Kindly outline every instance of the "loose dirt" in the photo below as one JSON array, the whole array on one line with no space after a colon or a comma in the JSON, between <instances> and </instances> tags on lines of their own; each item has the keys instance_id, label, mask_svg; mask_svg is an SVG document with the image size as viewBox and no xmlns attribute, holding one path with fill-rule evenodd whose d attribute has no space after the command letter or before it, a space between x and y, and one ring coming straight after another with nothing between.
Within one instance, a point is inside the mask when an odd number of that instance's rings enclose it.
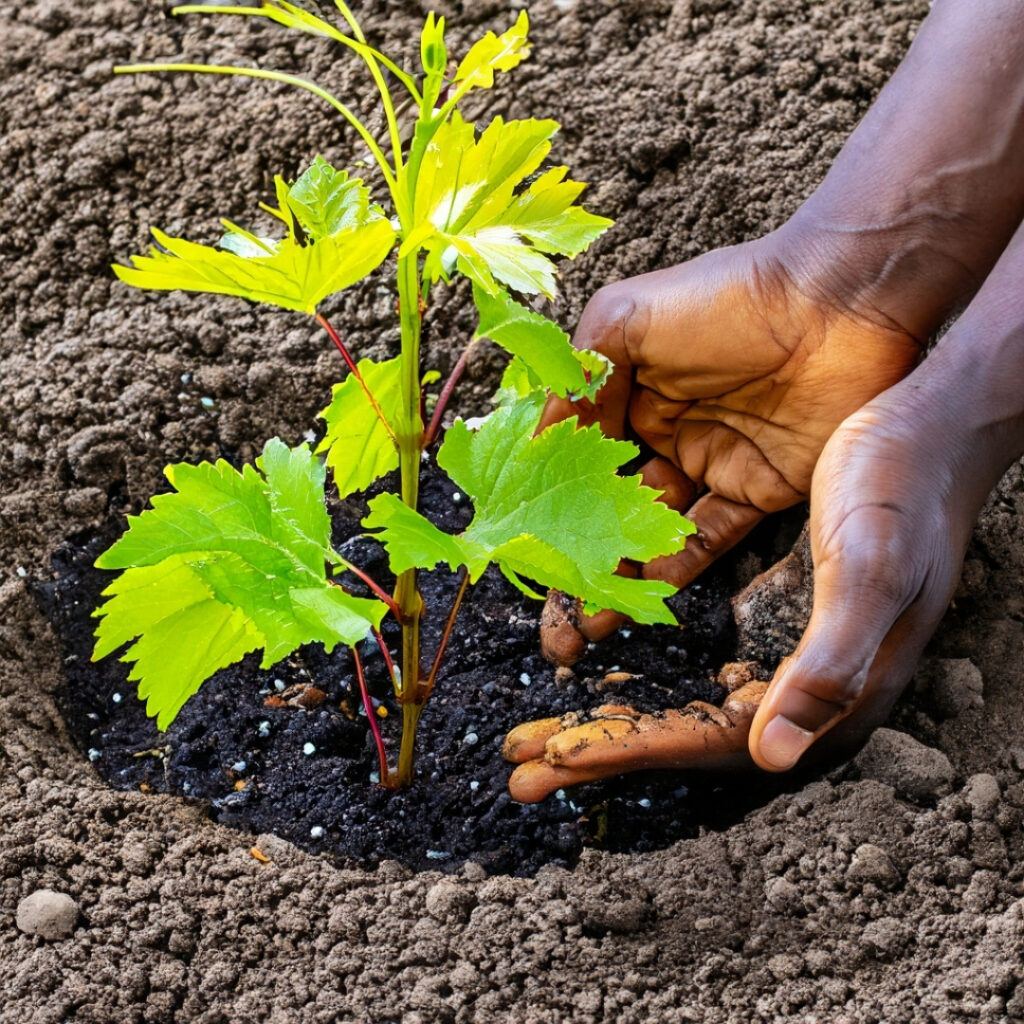
<instances>
[{"instance_id":1,"label":"loose dirt","mask_svg":"<svg viewBox=\"0 0 1024 1024\"><path fill-rule=\"evenodd\" d=\"M167 462L222 455L249 459L269 435L299 442L338 375L337 358L308 323L227 301L135 294L114 283L107 264L143 247L149 223L212 240L219 215L245 221L274 172L293 173L318 150L344 163L355 144L308 99L271 86L180 78L111 79L112 62L186 55L301 69L362 100L368 95L357 69L318 41L259 26L168 20L161 3L41 1L0 5L0 261L0 380L0 1020L4 1024L314 1022L779 1022L1008 1021L1024 1019L1024 718L1019 701L1024 648L1022 469L1014 466L988 503L975 534L961 587L915 683L916 692L852 763L740 814L740 806L665 849L619 854L587 848L572 867L546 863L529 878L491 872L471 859L450 873L384 860L372 871L343 865L273 835L257 836L210 820L208 804L153 792L116 791L103 781L64 723L66 656L37 599L57 549L86 545L116 510L143 507ZM926 3L812 0L552 0L534 5L536 56L504 87L484 96L479 114L554 116L565 124L556 152L592 187L590 204L619 223L568 275L556 316L572 324L595 287L773 229L819 181L846 136L903 55ZM332 312L359 353L384 355L397 341L392 297L373 285L342 297ZM31 936L16 926L20 901L40 889L70 895L78 910L70 938ZM421 3L378 0L359 5L374 40L412 56ZM430 359L444 372L473 325L458 290L430 312ZM508 23L507 3L437 3L464 35ZM499 361L481 351L458 400L465 411L483 410ZM806 602L807 574L794 571L784 606ZM736 578L765 569L763 546ZM772 624L754 608L750 636Z\"/></svg>"}]
</instances>

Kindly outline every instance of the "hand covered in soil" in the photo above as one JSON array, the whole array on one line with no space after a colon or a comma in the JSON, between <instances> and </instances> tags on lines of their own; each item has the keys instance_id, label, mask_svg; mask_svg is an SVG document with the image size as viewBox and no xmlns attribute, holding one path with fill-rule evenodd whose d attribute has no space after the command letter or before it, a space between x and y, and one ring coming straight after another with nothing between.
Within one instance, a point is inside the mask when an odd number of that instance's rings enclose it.
<instances>
[{"instance_id":1,"label":"hand covered in soil","mask_svg":"<svg viewBox=\"0 0 1024 1024\"><path fill-rule=\"evenodd\" d=\"M1024 272L1023 226L966 312L920 368L844 421L828 442L814 472L811 494L811 547L816 572L811 620L795 653L781 664L764 698L748 686L733 694L720 711L701 704L655 716L605 708L587 725L554 718L518 727L506 739L505 756L519 763L509 786L516 799L536 801L560 786L648 767L720 767L751 762L770 771L788 770L825 734L829 741L814 752L834 759L883 720L910 678L955 589L972 528L985 497L1024 446L1024 304L1019 287Z\"/></svg>"},{"instance_id":2,"label":"hand covered in soil","mask_svg":"<svg viewBox=\"0 0 1024 1024\"><path fill-rule=\"evenodd\" d=\"M524 802L535 802L563 787L640 769L731 768L750 765L746 741L757 707L768 685L756 682L741 687L728 697L721 708L704 702L692 702L683 709L651 714L640 713L628 706L604 705L585 717L575 713L524 724L509 732L502 750L505 758L518 764L508 784L512 798Z\"/></svg>"}]
</instances>

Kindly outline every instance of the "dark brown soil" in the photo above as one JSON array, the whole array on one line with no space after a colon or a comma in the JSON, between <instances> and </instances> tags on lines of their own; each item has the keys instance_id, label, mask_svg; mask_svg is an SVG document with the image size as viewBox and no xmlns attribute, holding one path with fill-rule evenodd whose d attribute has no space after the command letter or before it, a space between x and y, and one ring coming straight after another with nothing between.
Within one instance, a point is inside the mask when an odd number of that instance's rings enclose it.
<instances>
[{"instance_id":1,"label":"dark brown soil","mask_svg":"<svg viewBox=\"0 0 1024 1024\"><path fill-rule=\"evenodd\" d=\"M159 733L127 681L127 667L114 659L92 664L94 610L110 577L90 565L123 526L116 522L61 549L54 558L54 579L39 586L39 599L63 643L66 678L60 702L73 736L103 778L116 788L168 792L200 801L213 820L259 833L273 832L312 852L326 852L367 867L391 857L416 869L456 870L468 858L491 871L532 875L543 863L574 864L585 844L626 852L661 848L711 822L721 825L781 789L778 782L648 773L584 787L534 806L511 802L506 789L509 767L499 754L504 734L519 722L615 699L652 710L703 700L719 703L726 692L713 680L721 664L734 660L736 645L730 597L738 588L737 558L726 559L698 585L673 601L684 628L627 629L588 653L575 667L575 679L561 683L538 652L538 606L526 601L496 572L489 573L470 593L452 638L447 669L420 722L417 781L405 793L386 793L370 779L379 779L379 766L347 649L326 657L321 647L309 648L270 671L260 671L256 655L218 674L193 697L166 733ZM378 544L362 537L357 519L342 510L333 543L378 579L390 584L386 557ZM452 485L436 470L423 480L421 508L448 531L464 530L473 511L451 501ZM429 612L423 640L432 651L458 581L448 572L422 577ZM387 690L384 662L372 646L365 661L372 694L390 712L382 730L394 754L401 714ZM315 710L265 707L281 690L301 684L314 685L328 696ZM634 670L637 678L608 686L603 677L619 669ZM399 634L394 625L384 632L394 654ZM753 547L769 548L779 523Z\"/></svg>"},{"instance_id":2,"label":"dark brown soil","mask_svg":"<svg viewBox=\"0 0 1024 1024\"><path fill-rule=\"evenodd\" d=\"M390 858L370 872L310 854L272 833L258 836L211 819L211 802L111 787L84 756L59 710L69 675L59 641L33 595L52 581L51 560L66 573L119 514L144 507L168 461L251 457L270 435L298 442L338 376L337 356L301 317L257 313L239 302L136 294L114 283L108 264L144 246L149 224L211 240L220 215L245 221L275 172L292 173L318 151L343 164L358 155L352 139L310 99L275 86L182 78L111 79L112 62L182 55L308 71L364 105L370 95L357 69L322 42L265 26L170 20L157 0L0 2L0 382L0 1023L5 1024L337 1024L665 1022L835 1024L1024 1021L1024 719L1020 699L1024 643L1024 488L1019 464L1001 482L980 518L960 590L914 685L919 692L846 768L737 815L714 793L722 819L663 849L625 853L586 848L573 868L547 863L530 878L490 875L470 860L454 874L409 870ZM569 271L553 315L570 326L599 285L775 229L821 179L845 138L900 59L928 5L916 0L545 0L532 7L536 53L511 82L482 97L481 115L553 116L565 124L555 154L592 185L590 204L618 226ZM358 353L379 356L395 348L394 300L374 283L343 296L331 311ZM52 941L23 934L14 923L21 899L46 887L71 895L82 912L70 937ZM376 43L412 56L425 2L372 0L357 5ZM793 607L806 607L807 573L755 609L743 644L780 654ZM444 372L472 327L464 294L442 295L430 315L428 359ZM215 772L245 754L261 712L256 678L222 691L229 706L256 712L209 748ZM507 2L437 2L457 27L452 48L485 28L508 24ZM456 401L469 413L483 410L500 360L480 351ZM483 742L466 751L462 725L445 735L447 705L437 702L433 742L450 762L486 761ZM278 768L294 760L311 715L294 711L273 734ZM644 678L659 698L682 677L706 682L715 666L699 659ZM768 542L756 553L739 552L726 589L767 567ZM528 625L504 618L501 635L532 668ZM94 695L111 731L128 723L110 715L113 677L94 676ZM613 837L643 828L647 811L622 799ZM506 668L493 700L533 699ZM126 757L120 765L163 785L162 764ZM304 669L323 676L336 706L342 679L306 655ZM510 866L522 872L552 855L549 844ZM182 758L170 777L184 783L191 768ZM315 825L311 791L301 839ZM549 839L562 811L546 807Z\"/></svg>"}]
</instances>

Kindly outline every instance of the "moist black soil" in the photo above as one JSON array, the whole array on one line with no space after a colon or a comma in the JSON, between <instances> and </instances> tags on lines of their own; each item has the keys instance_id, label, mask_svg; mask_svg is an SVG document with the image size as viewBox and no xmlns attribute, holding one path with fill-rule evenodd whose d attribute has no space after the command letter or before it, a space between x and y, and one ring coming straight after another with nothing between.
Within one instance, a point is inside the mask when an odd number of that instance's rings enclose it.
<instances>
[{"instance_id":1,"label":"moist black soil","mask_svg":"<svg viewBox=\"0 0 1024 1024\"><path fill-rule=\"evenodd\" d=\"M39 597L65 647L66 684L60 701L73 736L104 779L118 789L169 792L199 803L213 819L258 833L274 832L311 851L370 865L388 857L415 869L454 869L470 858L490 871L526 875L548 862L573 865L586 844L622 852L660 849L711 821L722 824L780 789L770 782L650 772L571 789L535 805L518 805L505 790L511 767L499 754L504 734L521 721L587 708L610 699L650 711L682 706L693 699L720 703L726 693L714 677L736 648L730 598L737 591L737 561L729 559L672 602L682 627L628 627L584 656L567 682L538 653L539 603L527 601L494 570L468 592L436 690L425 708L418 733L417 779L406 792L389 792L379 785L379 764L347 648L328 656L320 645L309 646L270 670L260 670L258 654L220 672L193 696L167 731L159 733L127 679L128 667L113 656L98 664L90 660L95 622L91 615L113 575L91 565L123 528L123 520L112 519L103 530L78 536L55 553L52 581L39 587ZM334 544L345 556L387 585L392 582L383 549L360 531L360 502L334 503ZM421 508L447 531L464 530L473 513L440 471L432 468L423 481ZM364 646L368 684L385 717L376 712L392 755L397 751L401 713L390 691L382 655L373 643ZM432 656L457 587L457 576L440 570L421 576L428 612L424 631L425 655ZM267 706L283 691L304 684L327 694L316 708ZM799 517L762 535L761 545L784 545ZM383 633L394 655L399 643L398 626L389 619ZM633 679L606 681L608 673L632 673Z\"/></svg>"}]
</instances>

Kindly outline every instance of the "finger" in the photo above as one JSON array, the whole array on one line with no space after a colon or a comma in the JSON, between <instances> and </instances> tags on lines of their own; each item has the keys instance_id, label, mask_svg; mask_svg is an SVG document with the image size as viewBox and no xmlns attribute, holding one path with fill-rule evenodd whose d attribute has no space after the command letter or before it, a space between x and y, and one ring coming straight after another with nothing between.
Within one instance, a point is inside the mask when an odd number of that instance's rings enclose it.
<instances>
[{"instance_id":1,"label":"finger","mask_svg":"<svg viewBox=\"0 0 1024 1024\"><path fill-rule=\"evenodd\" d=\"M723 768L749 762L746 747L748 731L756 709L755 703L734 704L729 710L700 702L693 702L681 711L668 711L660 714L618 718L607 717L554 734L545 745L544 758L548 763L584 771L605 770L612 774L655 768Z\"/></svg>"},{"instance_id":2,"label":"finger","mask_svg":"<svg viewBox=\"0 0 1024 1024\"><path fill-rule=\"evenodd\" d=\"M780 666L750 733L750 752L756 763L765 770L782 771L792 767L814 741L848 715L862 699L872 667L884 641L913 600L917 589L913 569L885 548L888 515L857 515L847 525L842 536L836 538L835 554L816 565L814 604L810 621L796 652Z\"/></svg>"},{"instance_id":3,"label":"finger","mask_svg":"<svg viewBox=\"0 0 1024 1024\"><path fill-rule=\"evenodd\" d=\"M702 496L686 514L697 525L697 533L687 539L686 547L678 553L653 560L642 569L643 578L664 580L679 588L689 584L715 560L738 543L763 519L765 513L749 505L739 504L712 493Z\"/></svg>"},{"instance_id":4,"label":"finger","mask_svg":"<svg viewBox=\"0 0 1024 1024\"><path fill-rule=\"evenodd\" d=\"M543 756L546 743L554 734L579 724L580 714L571 712L567 715L536 720L524 723L516 727L507 734L502 749L502 754L505 759L514 763L520 763ZM635 716L639 714L629 705L607 704L597 708L591 713L594 718L605 716Z\"/></svg>"},{"instance_id":5,"label":"finger","mask_svg":"<svg viewBox=\"0 0 1024 1024\"><path fill-rule=\"evenodd\" d=\"M518 763L540 757L549 738L561 730L563 726L563 717L551 717L523 723L513 729L507 734L503 744L502 755L508 761Z\"/></svg>"},{"instance_id":6,"label":"finger","mask_svg":"<svg viewBox=\"0 0 1024 1024\"><path fill-rule=\"evenodd\" d=\"M661 492L658 500L676 511L682 511L692 504L696 495L696 486L673 462L663 457L657 456L648 461L639 470L642 485Z\"/></svg>"},{"instance_id":7,"label":"finger","mask_svg":"<svg viewBox=\"0 0 1024 1024\"><path fill-rule=\"evenodd\" d=\"M553 765L542 759L536 759L519 765L512 774L508 784L509 792L513 799L522 803L536 803L559 789L608 777L617 773L615 767L605 767L588 770L584 770Z\"/></svg>"}]
</instances>

